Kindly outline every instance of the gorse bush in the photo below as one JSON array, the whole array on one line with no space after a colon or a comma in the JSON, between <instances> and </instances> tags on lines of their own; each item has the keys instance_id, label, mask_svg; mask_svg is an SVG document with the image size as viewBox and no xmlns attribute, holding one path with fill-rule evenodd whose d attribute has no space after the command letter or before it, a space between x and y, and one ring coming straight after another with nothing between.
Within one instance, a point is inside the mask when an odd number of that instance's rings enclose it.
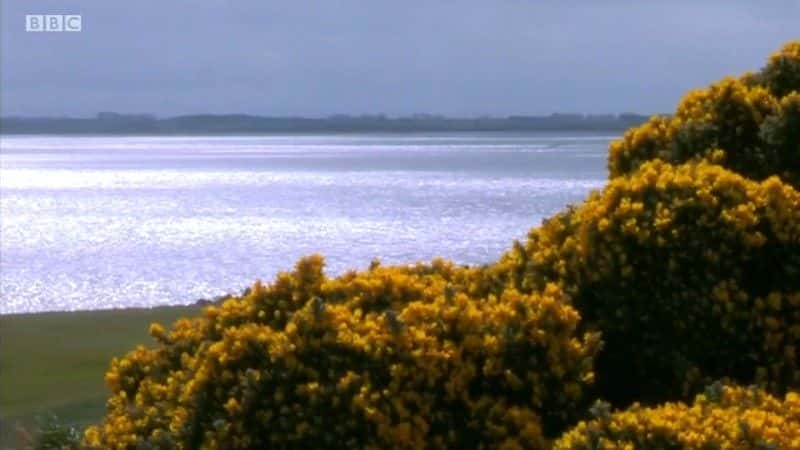
<instances>
[{"instance_id":1,"label":"gorse bush","mask_svg":"<svg viewBox=\"0 0 800 450\"><path fill-rule=\"evenodd\" d=\"M800 41L792 41L787 44L778 52L771 55L765 68L755 77L755 81L768 87L773 94L779 97L785 96L792 92L800 91Z\"/></svg>"},{"instance_id":2,"label":"gorse bush","mask_svg":"<svg viewBox=\"0 0 800 450\"><path fill-rule=\"evenodd\" d=\"M201 317L177 321L169 331L156 324L150 330L158 345L138 348L113 363L105 379L112 393L103 422L86 430L83 444L88 448L263 449L548 449L562 431L580 423L555 443L557 449L625 449L800 448L800 257L800 42L793 42L771 57L761 72L723 80L705 89L688 93L671 117L654 117L609 146L610 183L604 189L546 221L492 264L478 269L441 261L404 267L384 267L375 262L367 271L326 278L321 257L307 257L267 286L257 282L247 295L207 308ZM750 389L713 385L690 406L683 403L714 380L758 386ZM592 409L596 419L582 422L596 397L630 409L612 414L600 403Z\"/></svg>"},{"instance_id":3,"label":"gorse bush","mask_svg":"<svg viewBox=\"0 0 800 450\"><path fill-rule=\"evenodd\" d=\"M705 394L698 395L693 404L670 403L654 408L644 408L637 404L627 410L611 414L607 409L599 405L595 410L597 418L591 421L580 423L555 443L554 450L582 450L677 449L696 450L719 449L756 450L800 449L800 394L788 393L782 401L756 389L723 386L715 383Z\"/></svg>"},{"instance_id":4,"label":"gorse bush","mask_svg":"<svg viewBox=\"0 0 800 450\"><path fill-rule=\"evenodd\" d=\"M598 386L602 395L620 405L634 400L653 401L684 397L711 380L726 376L745 383L766 383L777 392L800 385L796 351L800 346L800 194L774 177L762 182L751 181L713 164L703 162L674 166L657 161L647 163L630 176L614 178L602 192L592 195L583 205L554 217L531 232L526 243L511 249L493 269L521 292L536 292L548 283L559 282L583 317L583 328L601 331L606 345L597 362Z\"/></svg>"},{"instance_id":5,"label":"gorse bush","mask_svg":"<svg viewBox=\"0 0 800 450\"><path fill-rule=\"evenodd\" d=\"M700 158L710 159L746 177L759 180L775 175L796 187L800 185L800 142L797 138L797 131L800 127L800 117L797 113L797 95L800 88L800 44L796 42L785 46L782 51L773 56L759 74L745 76L740 79L727 78L707 88L690 92L679 104L672 117L655 116L643 125L627 131L623 138L612 143L609 150L609 170L612 178L632 173L648 160L657 159L677 164Z\"/></svg>"},{"instance_id":6,"label":"gorse bush","mask_svg":"<svg viewBox=\"0 0 800 450\"><path fill-rule=\"evenodd\" d=\"M767 146L772 149L779 167L782 168L781 177L797 188L800 184L800 92L795 92L784 97L780 102L778 112L766 118L760 129L760 137Z\"/></svg>"},{"instance_id":7,"label":"gorse bush","mask_svg":"<svg viewBox=\"0 0 800 450\"><path fill-rule=\"evenodd\" d=\"M593 378L592 361L600 340L596 334L576 334L579 317L554 284L531 296L511 290L478 300L451 285L450 279L468 280L470 272L441 262L409 268L376 267L365 273L351 273L335 280L323 277L320 258L302 259L294 273L280 275L272 286L255 285L248 296L208 308L200 320L179 322L170 333L155 325L152 330L160 345L153 349L139 349L114 363L107 377L112 394L105 423L87 431L87 444L104 448L130 448L135 445L149 445L155 448L546 448L546 439L576 420L587 404L585 393Z\"/></svg>"},{"instance_id":8,"label":"gorse bush","mask_svg":"<svg viewBox=\"0 0 800 450\"><path fill-rule=\"evenodd\" d=\"M800 386L796 350L799 336L800 278L800 197L794 188L800 179L800 85L795 83L799 46L794 42L772 57L761 73L739 80L728 78L705 89L691 92L680 102L674 117L655 117L611 144L609 162L612 179L603 191L592 195L585 203L562 212L531 231L525 244L517 244L489 271L522 292L535 292L548 283L559 282L582 315L584 329L601 331L606 345L596 364L599 394L622 406L635 400L649 402L685 398L713 379L725 377L745 383L758 383L777 393Z\"/></svg>"}]
</instances>

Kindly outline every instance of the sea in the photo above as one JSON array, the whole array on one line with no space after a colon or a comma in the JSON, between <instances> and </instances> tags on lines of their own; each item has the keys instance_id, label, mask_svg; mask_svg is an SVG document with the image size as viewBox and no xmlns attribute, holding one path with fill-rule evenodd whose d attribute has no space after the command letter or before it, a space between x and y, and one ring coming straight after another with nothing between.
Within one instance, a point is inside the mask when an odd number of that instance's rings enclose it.
<instances>
[{"instance_id":1,"label":"sea","mask_svg":"<svg viewBox=\"0 0 800 450\"><path fill-rule=\"evenodd\" d=\"M0 314L176 305L239 292L259 278L267 284L280 271L291 270L300 256L318 253L325 257L327 274L334 276L350 269L366 269L374 258L385 264L406 264L443 257L461 264L489 264L544 219L578 201L605 184L607 145L618 136L613 132L530 132L526 133L468 133L231 136L1 136L0 141Z\"/></svg>"}]
</instances>

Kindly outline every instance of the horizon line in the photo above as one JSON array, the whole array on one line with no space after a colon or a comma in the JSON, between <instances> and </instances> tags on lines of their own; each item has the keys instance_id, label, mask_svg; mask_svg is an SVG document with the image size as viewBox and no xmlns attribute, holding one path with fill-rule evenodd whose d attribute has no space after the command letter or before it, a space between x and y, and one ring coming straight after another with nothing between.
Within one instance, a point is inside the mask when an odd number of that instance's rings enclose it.
<instances>
[{"instance_id":1,"label":"horizon line","mask_svg":"<svg viewBox=\"0 0 800 450\"><path fill-rule=\"evenodd\" d=\"M154 113L123 113L112 111L99 111L93 115L46 115L4 114L0 115L0 119L56 119L99 120L128 119L132 118L156 120L165 120L188 117L239 117L267 119L329 120L342 119L370 119L393 120L402 119L435 120L499 120L537 118L594 118L632 116L649 117L656 115L669 115L669 113L616 112L596 113L566 112L554 112L542 114L517 114L495 115L488 114L476 115L453 115L430 113L395 114L377 113L339 113L324 115L307 115L277 114L273 115L236 112L219 113L211 112L184 113L172 115L158 115Z\"/></svg>"}]
</instances>

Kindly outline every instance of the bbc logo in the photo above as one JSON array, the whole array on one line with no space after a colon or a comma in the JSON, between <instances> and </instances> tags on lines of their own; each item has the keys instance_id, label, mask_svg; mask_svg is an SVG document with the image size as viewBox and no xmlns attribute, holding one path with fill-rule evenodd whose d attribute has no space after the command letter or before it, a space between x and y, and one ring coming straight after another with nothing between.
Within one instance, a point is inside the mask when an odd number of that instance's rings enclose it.
<instances>
[{"instance_id":1,"label":"bbc logo","mask_svg":"<svg viewBox=\"0 0 800 450\"><path fill-rule=\"evenodd\" d=\"M25 26L26 32L78 32L82 31L82 15L26 15L25 22Z\"/></svg>"}]
</instances>

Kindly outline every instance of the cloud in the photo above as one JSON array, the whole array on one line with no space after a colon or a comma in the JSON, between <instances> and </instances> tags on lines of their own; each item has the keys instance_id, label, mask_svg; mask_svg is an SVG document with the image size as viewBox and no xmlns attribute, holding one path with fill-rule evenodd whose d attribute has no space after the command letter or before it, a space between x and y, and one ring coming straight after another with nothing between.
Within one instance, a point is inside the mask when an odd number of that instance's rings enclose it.
<instances>
[{"instance_id":1,"label":"cloud","mask_svg":"<svg viewBox=\"0 0 800 450\"><path fill-rule=\"evenodd\" d=\"M525 1L521 0L428 2L420 0L402 2L360 1L300 2L253 0L162 1L110 2L102 0L2 0L1 66L3 115L91 115L100 110L154 113L160 115L203 112L237 112L278 115L325 115L335 113L371 113L404 114L426 112L460 115L542 114L557 111L571 112L670 111L681 92L729 74L760 67L768 54L796 35L796 20L800 15L798 1L748 2ZM24 15L50 13L80 13L83 17L82 33L24 33Z\"/></svg>"}]
</instances>

